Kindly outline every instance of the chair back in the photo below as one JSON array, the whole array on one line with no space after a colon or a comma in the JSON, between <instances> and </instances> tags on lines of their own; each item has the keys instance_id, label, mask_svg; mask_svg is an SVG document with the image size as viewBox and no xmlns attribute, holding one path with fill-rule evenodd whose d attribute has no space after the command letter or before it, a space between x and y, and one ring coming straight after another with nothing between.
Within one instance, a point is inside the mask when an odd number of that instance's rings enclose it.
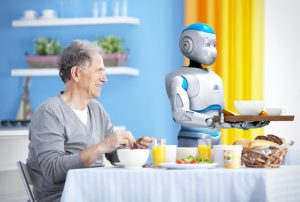
<instances>
[{"instance_id":1,"label":"chair back","mask_svg":"<svg viewBox=\"0 0 300 202\"><path fill-rule=\"evenodd\" d=\"M35 201L32 190L31 189L30 185L32 185L32 182L30 176L28 172L27 167L23 162L19 161L17 163L18 170L19 172L24 186L29 199L28 202L35 202Z\"/></svg>"}]
</instances>

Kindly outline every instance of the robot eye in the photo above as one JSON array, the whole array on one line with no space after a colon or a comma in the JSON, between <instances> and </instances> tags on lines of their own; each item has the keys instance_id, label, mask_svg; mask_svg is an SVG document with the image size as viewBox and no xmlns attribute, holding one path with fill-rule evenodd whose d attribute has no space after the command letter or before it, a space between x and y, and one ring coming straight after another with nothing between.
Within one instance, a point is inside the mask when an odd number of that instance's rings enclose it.
<instances>
[{"instance_id":1,"label":"robot eye","mask_svg":"<svg viewBox=\"0 0 300 202\"><path fill-rule=\"evenodd\" d=\"M216 47L216 44L214 44L214 47Z\"/></svg>"}]
</instances>

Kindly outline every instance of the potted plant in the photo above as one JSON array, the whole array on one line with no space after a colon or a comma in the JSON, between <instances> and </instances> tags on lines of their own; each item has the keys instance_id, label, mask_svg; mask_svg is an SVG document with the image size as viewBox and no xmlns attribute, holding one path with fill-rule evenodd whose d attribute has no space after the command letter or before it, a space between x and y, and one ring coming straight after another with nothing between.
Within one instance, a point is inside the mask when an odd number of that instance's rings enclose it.
<instances>
[{"instance_id":1,"label":"potted plant","mask_svg":"<svg viewBox=\"0 0 300 202\"><path fill-rule=\"evenodd\" d=\"M123 66L127 62L128 56L128 55L123 47L123 40L115 36L111 36L113 35L102 38L98 38L96 42L97 42L97 45L101 47L103 52L102 54L104 65L108 67L117 66Z\"/></svg>"},{"instance_id":2,"label":"potted plant","mask_svg":"<svg viewBox=\"0 0 300 202\"><path fill-rule=\"evenodd\" d=\"M29 67L34 68L56 68L57 66L57 62L59 58L59 55L61 51L61 47L59 42L49 37L41 37L34 41L34 43L35 51L36 55L26 55L25 57Z\"/></svg>"}]
</instances>

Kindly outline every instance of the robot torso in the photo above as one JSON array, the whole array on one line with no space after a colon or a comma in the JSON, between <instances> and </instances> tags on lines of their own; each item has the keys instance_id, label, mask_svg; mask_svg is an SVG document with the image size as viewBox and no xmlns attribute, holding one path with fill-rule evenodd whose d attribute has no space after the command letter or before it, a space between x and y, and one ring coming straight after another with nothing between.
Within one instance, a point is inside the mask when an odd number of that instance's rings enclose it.
<instances>
[{"instance_id":1,"label":"robot torso","mask_svg":"<svg viewBox=\"0 0 300 202\"><path fill-rule=\"evenodd\" d=\"M216 73L209 69L190 67L182 67L170 73L166 77L166 88L168 96L171 102L174 121L182 126L181 130L179 133L178 138L182 138L194 140L205 138L212 139L214 145L219 142L220 130L213 128L208 128L206 122L205 122L207 118L219 115L220 111L223 111L224 107L224 99L223 84L221 78Z\"/></svg>"}]
</instances>

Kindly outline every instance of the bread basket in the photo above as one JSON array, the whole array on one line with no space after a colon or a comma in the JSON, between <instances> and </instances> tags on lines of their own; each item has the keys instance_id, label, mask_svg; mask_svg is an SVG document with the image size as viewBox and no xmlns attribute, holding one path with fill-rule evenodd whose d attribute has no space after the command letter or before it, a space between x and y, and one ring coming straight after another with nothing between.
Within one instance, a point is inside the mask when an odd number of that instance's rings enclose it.
<instances>
[{"instance_id":1,"label":"bread basket","mask_svg":"<svg viewBox=\"0 0 300 202\"><path fill-rule=\"evenodd\" d=\"M288 143L285 142L284 138L280 138L274 135L270 134L266 136L257 136L254 141L242 140L238 140L233 144L243 145L242 156L242 162L246 167L259 168L278 168L283 163L284 158L288 151L288 147L294 144L294 140Z\"/></svg>"},{"instance_id":2,"label":"bread basket","mask_svg":"<svg viewBox=\"0 0 300 202\"><path fill-rule=\"evenodd\" d=\"M282 145L278 146L280 147L264 147L248 148L244 148L242 152L242 162L246 167L259 168L276 168L280 167L284 159L284 158L288 151L288 146L289 145L286 144Z\"/></svg>"}]
</instances>

